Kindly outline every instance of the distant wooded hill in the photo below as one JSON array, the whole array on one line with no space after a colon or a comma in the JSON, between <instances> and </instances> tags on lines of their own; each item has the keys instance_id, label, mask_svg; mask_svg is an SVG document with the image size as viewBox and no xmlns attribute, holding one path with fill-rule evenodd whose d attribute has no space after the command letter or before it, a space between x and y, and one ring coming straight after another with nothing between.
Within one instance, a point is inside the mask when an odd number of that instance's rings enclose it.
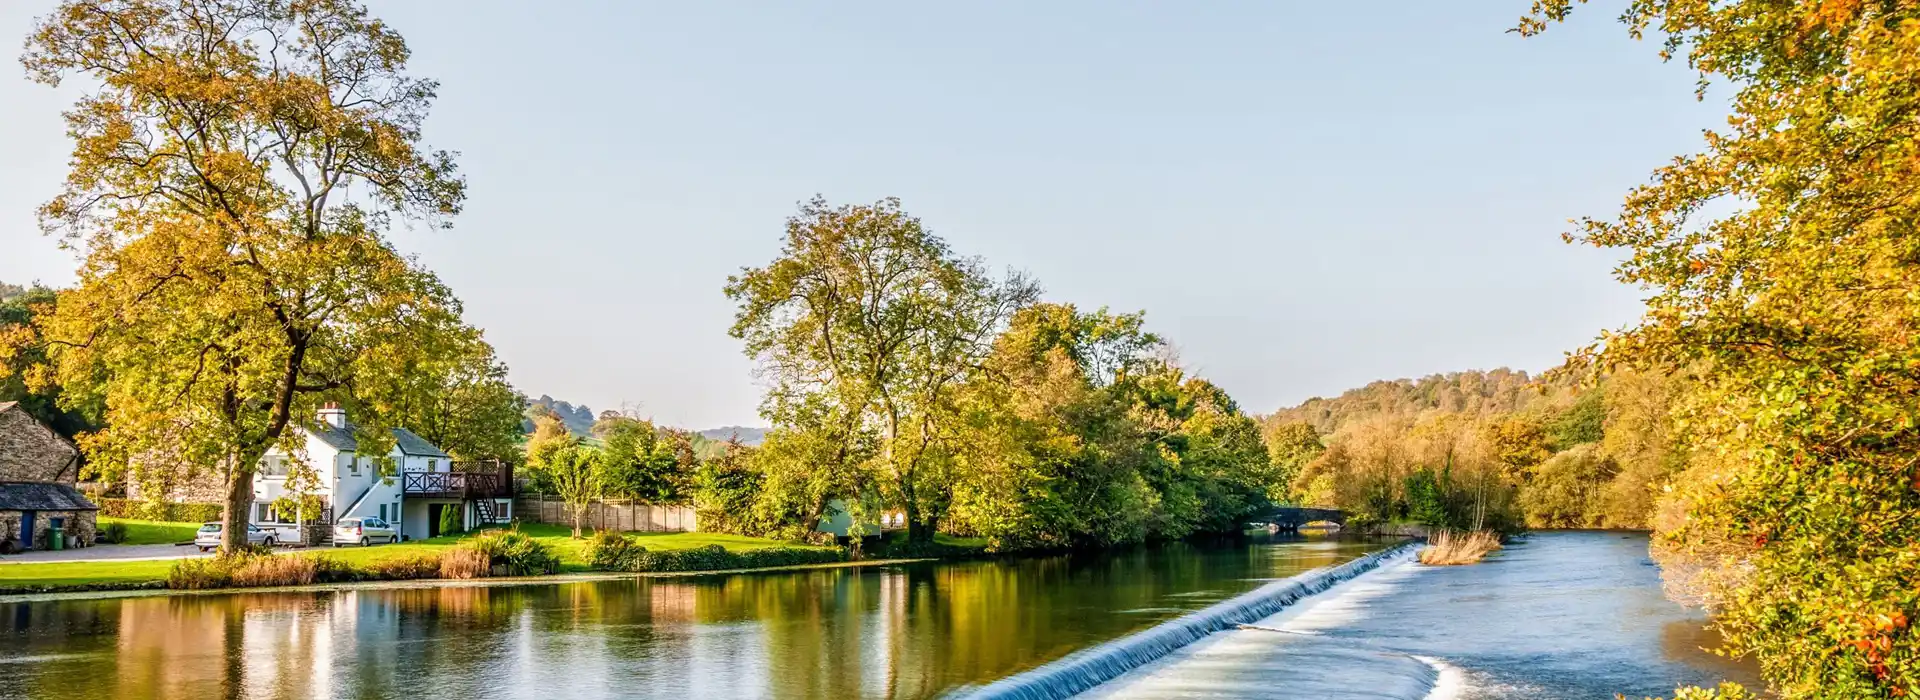
<instances>
[{"instance_id":1,"label":"distant wooded hill","mask_svg":"<svg viewBox=\"0 0 1920 700\"><path fill-rule=\"evenodd\" d=\"M1570 387L1534 384L1537 379L1524 371L1501 368L1487 371L1475 370L1431 375L1417 379L1380 380L1345 392L1334 398L1311 398L1299 405L1277 411L1267 418L1271 423L1305 423L1314 427L1319 434L1331 435L1350 423L1381 415L1413 416L1430 411L1478 416L1520 412L1552 399L1563 399Z\"/></svg>"},{"instance_id":2,"label":"distant wooded hill","mask_svg":"<svg viewBox=\"0 0 1920 700\"><path fill-rule=\"evenodd\" d=\"M523 430L531 434L534 429L533 417L551 412L574 434L583 438L592 436L592 426L601 416L584 404L577 405L544 394L536 398L530 398L527 402L527 416L523 423ZM704 449L718 450L718 445L736 437L743 445L756 446L762 443L769 429L744 426L724 426L695 432L706 442L717 443L710 448L700 445Z\"/></svg>"},{"instance_id":3,"label":"distant wooded hill","mask_svg":"<svg viewBox=\"0 0 1920 700\"><path fill-rule=\"evenodd\" d=\"M701 436L717 441L724 442L736 438L744 445L757 446L763 442L769 429L743 426L725 426L698 431Z\"/></svg>"}]
</instances>

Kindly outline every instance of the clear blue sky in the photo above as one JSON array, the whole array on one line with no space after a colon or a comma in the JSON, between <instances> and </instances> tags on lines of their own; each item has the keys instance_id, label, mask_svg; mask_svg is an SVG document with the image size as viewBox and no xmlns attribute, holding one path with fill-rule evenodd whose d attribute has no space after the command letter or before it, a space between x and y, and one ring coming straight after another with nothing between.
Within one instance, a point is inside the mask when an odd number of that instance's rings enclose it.
<instances>
[{"instance_id":1,"label":"clear blue sky","mask_svg":"<svg viewBox=\"0 0 1920 700\"><path fill-rule=\"evenodd\" d=\"M1696 148L1700 129L1719 123L1725 104L1691 102L1692 74L1626 37L1606 2L1536 40L1503 33L1529 4L1524 0L1458 3L762 2L733 3L373 2L373 9L409 39L415 73L442 81L428 141L461 152L471 196L453 231L400 231L397 241L450 283L504 356L520 389L608 409L628 401L671 425L760 424L752 365L725 331L733 311L720 291L726 275L776 254L785 216L815 192L846 203L897 195L959 251L1033 273L1053 300L1147 312L1150 327L1173 340L1188 364L1258 413L1380 379L1492 366L1544 369L1601 330L1635 318L1642 293L1611 280L1614 254L1560 243L1567 217L1612 212L1624 191L1670 157ZM75 95L33 84L9 61L0 79L0 281L68 283L75 261L37 231L33 210L57 190L69 149L58 113ZM0 45L13 50L51 0L0 3Z\"/></svg>"}]
</instances>

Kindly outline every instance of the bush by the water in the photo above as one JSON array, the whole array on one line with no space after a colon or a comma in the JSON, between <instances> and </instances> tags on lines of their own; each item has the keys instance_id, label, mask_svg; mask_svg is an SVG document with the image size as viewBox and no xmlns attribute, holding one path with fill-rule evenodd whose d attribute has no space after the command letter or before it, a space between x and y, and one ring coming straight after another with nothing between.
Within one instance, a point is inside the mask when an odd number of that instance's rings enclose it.
<instances>
[{"instance_id":1,"label":"bush by the water","mask_svg":"<svg viewBox=\"0 0 1920 700\"><path fill-rule=\"evenodd\" d=\"M223 505L210 503L177 503L117 498L93 498L99 507L98 516L131 519L197 523L219 521L223 513Z\"/></svg>"},{"instance_id":2,"label":"bush by the water","mask_svg":"<svg viewBox=\"0 0 1920 700\"><path fill-rule=\"evenodd\" d=\"M621 533L603 530L595 534L590 540L587 547L587 553L590 565L595 569L609 571L631 571L639 557L646 554L647 550L635 543L634 539Z\"/></svg>"},{"instance_id":3,"label":"bush by the water","mask_svg":"<svg viewBox=\"0 0 1920 700\"><path fill-rule=\"evenodd\" d=\"M441 576L443 556L426 553L421 553L374 561L366 566L367 578L375 580L404 580L436 578Z\"/></svg>"},{"instance_id":4,"label":"bush by the water","mask_svg":"<svg viewBox=\"0 0 1920 700\"><path fill-rule=\"evenodd\" d=\"M843 550L788 547L774 547L732 552L719 545L708 545L689 549L660 551L645 551L635 559L631 570L642 572L673 572L706 571L831 563L843 562L846 556Z\"/></svg>"},{"instance_id":5,"label":"bush by the water","mask_svg":"<svg viewBox=\"0 0 1920 700\"><path fill-rule=\"evenodd\" d=\"M491 564L489 556L484 552L469 548L459 547L444 552L438 560L438 572L440 577L451 579L470 579L489 576Z\"/></svg>"},{"instance_id":6,"label":"bush by the water","mask_svg":"<svg viewBox=\"0 0 1920 700\"><path fill-rule=\"evenodd\" d=\"M1459 532L1441 529L1429 538L1428 545L1419 552L1418 558L1421 563L1440 566L1478 563L1489 553L1502 547L1499 536L1490 531Z\"/></svg>"},{"instance_id":7,"label":"bush by the water","mask_svg":"<svg viewBox=\"0 0 1920 700\"><path fill-rule=\"evenodd\" d=\"M491 567L504 567L507 575L516 576L555 574L560 571L560 560L547 545L517 530L495 530L483 534L465 542L459 546L485 554Z\"/></svg>"},{"instance_id":8,"label":"bush by the water","mask_svg":"<svg viewBox=\"0 0 1920 700\"><path fill-rule=\"evenodd\" d=\"M403 555L358 566L330 556L275 554L255 548L207 558L183 559L170 568L166 588L181 590L284 586L365 581L426 579L442 576L448 560L458 560L469 554L480 559L477 573L466 575L444 575L448 578L470 578L486 575L488 566L483 554L461 549L449 550L442 555L428 554ZM469 572L456 562L454 571Z\"/></svg>"}]
</instances>

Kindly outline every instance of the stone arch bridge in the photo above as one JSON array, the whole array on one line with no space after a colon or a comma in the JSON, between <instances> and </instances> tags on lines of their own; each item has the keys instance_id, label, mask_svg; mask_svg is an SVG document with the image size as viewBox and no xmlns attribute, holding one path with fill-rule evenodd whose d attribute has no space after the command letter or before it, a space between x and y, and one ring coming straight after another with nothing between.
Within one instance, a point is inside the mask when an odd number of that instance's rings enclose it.
<instances>
[{"instance_id":1,"label":"stone arch bridge","mask_svg":"<svg viewBox=\"0 0 1920 700\"><path fill-rule=\"evenodd\" d=\"M1273 509L1263 516L1257 516L1249 520L1258 523L1263 522L1272 526L1281 531L1292 532L1307 524L1315 522L1329 522L1339 525L1344 525L1347 516L1343 511L1334 509L1282 506Z\"/></svg>"}]
</instances>

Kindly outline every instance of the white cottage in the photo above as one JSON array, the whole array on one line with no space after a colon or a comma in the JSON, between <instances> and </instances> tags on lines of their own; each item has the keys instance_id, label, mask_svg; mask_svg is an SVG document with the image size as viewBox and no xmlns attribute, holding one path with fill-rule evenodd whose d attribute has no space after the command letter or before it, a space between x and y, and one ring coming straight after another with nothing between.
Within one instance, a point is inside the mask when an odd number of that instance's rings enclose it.
<instances>
[{"instance_id":1,"label":"white cottage","mask_svg":"<svg viewBox=\"0 0 1920 700\"><path fill-rule=\"evenodd\" d=\"M398 468L397 473L382 476L371 458L358 453L354 426L347 421L346 411L330 403L318 412L318 428L300 428L306 439L305 458L316 472L326 513L319 524L328 525L339 519L377 517L392 523L408 540L439 536L444 510L457 508L463 529L511 521L510 475L496 466L478 470L456 466L449 455L408 429L394 429L395 446L389 456ZM289 456L276 447L264 457L254 479L255 503L249 519L259 527L278 530L280 542L299 542L302 523L297 515L277 513L271 504L289 493L285 483L290 467Z\"/></svg>"}]
</instances>

